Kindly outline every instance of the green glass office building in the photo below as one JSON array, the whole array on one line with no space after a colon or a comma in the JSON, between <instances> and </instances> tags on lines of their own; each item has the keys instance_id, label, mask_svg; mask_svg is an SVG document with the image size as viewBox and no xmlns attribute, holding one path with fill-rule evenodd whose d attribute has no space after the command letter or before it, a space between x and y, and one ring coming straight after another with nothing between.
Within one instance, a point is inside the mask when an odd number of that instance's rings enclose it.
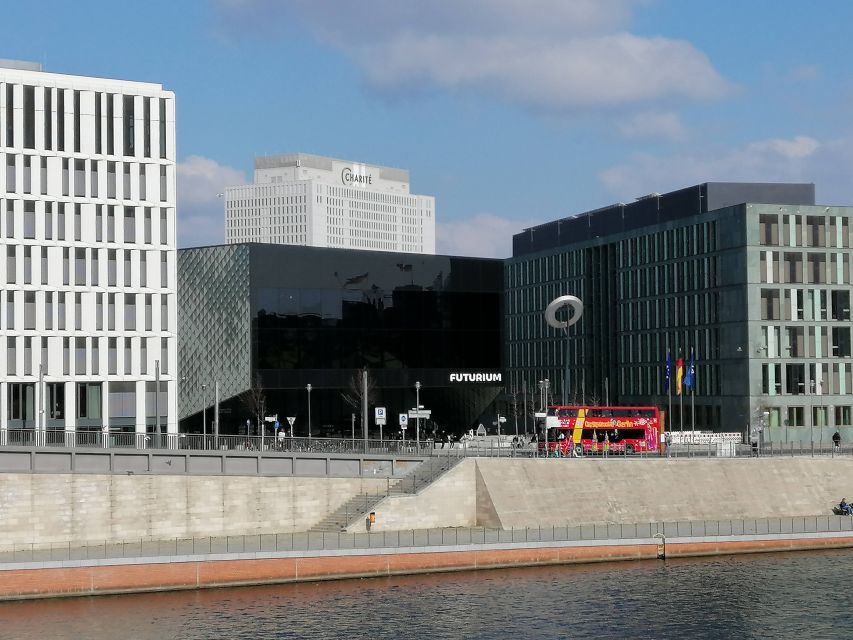
<instances>
[{"instance_id":1,"label":"green glass office building","mask_svg":"<svg viewBox=\"0 0 853 640\"><path fill-rule=\"evenodd\" d=\"M817 206L813 184L706 183L665 194L655 194L527 229L513 237L513 257L505 264L507 386L538 396L540 380L549 379L552 402L634 405L652 404L670 412L669 427L740 431L762 426L765 442L828 441L835 430L852 437L853 377L850 331L852 208ZM579 296L586 306L581 320L565 334L546 325L542 312L550 301L563 293ZM682 357L685 373L692 354L696 372L695 394L667 392L665 365L669 351L672 361L672 388L677 360ZM569 369L564 400L564 363L568 352Z\"/></svg>"}]
</instances>

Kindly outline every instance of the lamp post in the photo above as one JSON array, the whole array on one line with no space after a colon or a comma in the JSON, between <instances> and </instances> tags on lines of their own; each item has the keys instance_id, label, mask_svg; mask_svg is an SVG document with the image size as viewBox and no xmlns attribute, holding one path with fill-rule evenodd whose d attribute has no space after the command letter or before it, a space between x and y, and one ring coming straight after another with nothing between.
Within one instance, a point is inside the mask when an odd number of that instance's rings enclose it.
<instances>
[{"instance_id":1,"label":"lamp post","mask_svg":"<svg viewBox=\"0 0 853 640\"><path fill-rule=\"evenodd\" d=\"M161 433L160 426L159 401L160 384L160 359L155 360L155 419L156 423L155 432L157 436L157 447L161 447L160 437Z\"/></svg>"},{"instance_id":2,"label":"lamp post","mask_svg":"<svg viewBox=\"0 0 853 640\"><path fill-rule=\"evenodd\" d=\"M203 414L203 449L207 449L206 430L206 396L205 392L206 388L206 384L202 384L202 392Z\"/></svg>"},{"instance_id":3,"label":"lamp post","mask_svg":"<svg viewBox=\"0 0 853 640\"><path fill-rule=\"evenodd\" d=\"M420 412L419 393L421 387L421 383L417 380L415 384L416 394L416 411L417 409L416 418L416 446L418 451L420 450L419 433L419 416Z\"/></svg>"},{"instance_id":4,"label":"lamp post","mask_svg":"<svg viewBox=\"0 0 853 640\"><path fill-rule=\"evenodd\" d=\"M311 394L312 386L309 382L306 386L308 397L308 439L311 440Z\"/></svg>"}]
</instances>

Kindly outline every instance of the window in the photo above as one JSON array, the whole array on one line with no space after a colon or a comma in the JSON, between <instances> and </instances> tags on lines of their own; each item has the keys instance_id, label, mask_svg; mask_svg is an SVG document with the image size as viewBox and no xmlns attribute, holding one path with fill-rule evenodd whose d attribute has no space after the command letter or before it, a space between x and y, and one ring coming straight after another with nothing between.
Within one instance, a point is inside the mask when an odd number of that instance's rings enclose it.
<instances>
[{"instance_id":1,"label":"window","mask_svg":"<svg viewBox=\"0 0 853 640\"><path fill-rule=\"evenodd\" d=\"M82 337L75 337L75 368L74 370L76 375L86 375L86 338Z\"/></svg>"},{"instance_id":2,"label":"window","mask_svg":"<svg viewBox=\"0 0 853 640\"><path fill-rule=\"evenodd\" d=\"M803 406L791 406L787 408L787 422L788 426L797 427L805 426L804 416L805 414Z\"/></svg>"},{"instance_id":3,"label":"window","mask_svg":"<svg viewBox=\"0 0 853 640\"><path fill-rule=\"evenodd\" d=\"M124 207L124 243L136 243L136 224L135 211L134 207Z\"/></svg>"},{"instance_id":4,"label":"window","mask_svg":"<svg viewBox=\"0 0 853 640\"><path fill-rule=\"evenodd\" d=\"M786 364L786 386L785 391L787 394L796 395L804 394L806 392L805 385L805 364Z\"/></svg>"},{"instance_id":5,"label":"window","mask_svg":"<svg viewBox=\"0 0 853 640\"><path fill-rule=\"evenodd\" d=\"M73 116L74 138L74 153L80 153L81 149L81 113L80 96L81 92L78 90L73 91Z\"/></svg>"},{"instance_id":6,"label":"window","mask_svg":"<svg viewBox=\"0 0 853 640\"><path fill-rule=\"evenodd\" d=\"M52 121L53 117L52 102L52 94L53 90L49 88L45 88L44 93L44 146L46 150L52 150Z\"/></svg>"},{"instance_id":7,"label":"window","mask_svg":"<svg viewBox=\"0 0 853 640\"><path fill-rule=\"evenodd\" d=\"M117 375L117 338L111 336L108 340L108 373L111 375Z\"/></svg>"},{"instance_id":8,"label":"window","mask_svg":"<svg viewBox=\"0 0 853 640\"><path fill-rule=\"evenodd\" d=\"M35 239L36 234L35 211L35 201L24 201L24 239Z\"/></svg>"},{"instance_id":9,"label":"window","mask_svg":"<svg viewBox=\"0 0 853 640\"><path fill-rule=\"evenodd\" d=\"M108 297L107 314L108 318L108 322L107 326L109 331L115 331L115 294L109 292Z\"/></svg>"},{"instance_id":10,"label":"window","mask_svg":"<svg viewBox=\"0 0 853 640\"><path fill-rule=\"evenodd\" d=\"M57 89L57 149L60 151L65 151L65 89Z\"/></svg>"},{"instance_id":11,"label":"window","mask_svg":"<svg viewBox=\"0 0 853 640\"><path fill-rule=\"evenodd\" d=\"M143 100L143 125L144 129L143 134L143 156L151 158L151 98L145 97Z\"/></svg>"},{"instance_id":12,"label":"window","mask_svg":"<svg viewBox=\"0 0 853 640\"><path fill-rule=\"evenodd\" d=\"M159 98L159 144L160 158L167 159L166 144L166 100L163 98Z\"/></svg>"},{"instance_id":13,"label":"window","mask_svg":"<svg viewBox=\"0 0 853 640\"><path fill-rule=\"evenodd\" d=\"M14 147L14 124L15 120L14 99L14 85L10 83L6 83L6 139L5 146L10 147Z\"/></svg>"},{"instance_id":14,"label":"window","mask_svg":"<svg viewBox=\"0 0 853 640\"><path fill-rule=\"evenodd\" d=\"M17 359L16 354L16 338L12 337L7 337L7 375L16 375L17 368L16 363Z\"/></svg>"},{"instance_id":15,"label":"window","mask_svg":"<svg viewBox=\"0 0 853 640\"><path fill-rule=\"evenodd\" d=\"M102 115L102 94L96 91L95 96L95 154L102 154L102 121L101 123Z\"/></svg>"},{"instance_id":16,"label":"window","mask_svg":"<svg viewBox=\"0 0 853 640\"><path fill-rule=\"evenodd\" d=\"M102 396L101 383L78 383L76 403L77 411L77 418L97 420L101 418Z\"/></svg>"},{"instance_id":17,"label":"window","mask_svg":"<svg viewBox=\"0 0 853 640\"><path fill-rule=\"evenodd\" d=\"M24 294L24 330L36 330L36 293L33 291L26 291Z\"/></svg>"},{"instance_id":18,"label":"window","mask_svg":"<svg viewBox=\"0 0 853 640\"><path fill-rule=\"evenodd\" d=\"M114 138L114 94L107 94L107 155L115 155ZM107 197L115 197L114 192L113 195Z\"/></svg>"},{"instance_id":19,"label":"window","mask_svg":"<svg viewBox=\"0 0 853 640\"><path fill-rule=\"evenodd\" d=\"M65 203L58 203L57 208L58 209L57 216L57 240L61 241L65 240L66 233L65 224Z\"/></svg>"},{"instance_id":20,"label":"window","mask_svg":"<svg viewBox=\"0 0 853 640\"><path fill-rule=\"evenodd\" d=\"M7 284L15 284L17 280L16 273L16 245L7 245L7 264L6 268L7 276Z\"/></svg>"},{"instance_id":21,"label":"window","mask_svg":"<svg viewBox=\"0 0 853 640\"><path fill-rule=\"evenodd\" d=\"M167 254L163 251L161 254L161 264L160 285L163 289L168 287L168 263Z\"/></svg>"},{"instance_id":22,"label":"window","mask_svg":"<svg viewBox=\"0 0 853 640\"><path fill-rule=\"evenodd\" d=\"M108 260L108 267L107 282L108 286L117 286L117 250L113 249L109 249L107 252Z\"/></svg>"},{"instance_id":23,"label":"window","mask_svg":"<svg viewBox=\"0 0 853 640\"><path fill-rule=\"evenodd\" d=\"M46 414L48 420L61 420L64 418L65 406L64 393L65 387L64 383L46 383Z\"/></svg>"},{"instance_id":24,"label":"window","mask_svg":"<svg viewBox=\"0 0 853 640\"><path fill-rule=\"evenodd\" d=\"M123 96L123 132L124 156L135 156L135 115L134 110L135 108L133 96Z\"/></svg>"},{"instance_id":25,"label":"window","mask_svg":"<svg viewBox=\"0 0 853 640\"><path fill-rule=\"evenodd\" d=\"M160 231L159 244L168 244L169 241L168 236L168 221L167 210L164 208L160 208Z\"/></svg>"},{"instance_id":26,"label":"window","mask_svg":"<svg viewBox=\"0 0 853 640\"><path fill-rule=\"evenodd\" d=\"M116 162L107 162L107 198L116 199L116 184L117 180L116 171Z\"/></svg>"},{"instance_id":27,"label":"window","mask_svg":"<svg viewBox=\"0 0 853 640\"><path fill-rule=\"evenodd\" d=\"M82 293L74 293L75 307L75 330L82 330Z\"/></svg>"},{"instance_id":28,"label":"window","mask_svg":"<svg viewBox=\"0 0 853 640\"><path fill-rule=\"evenodd\" d=\"M145 331L152 331L152 294L145 294L144 303L144 323Z\"/></svg>"},{"instance_id":29,"label":"window","mask_svg":"<svg viewBox=\"0 0 853 640\"><path fill-rule=\"evenodd\" d=\"M125 294L124 299L124 329L130 331L136 331L136 294Z\"/></svg>"}]
</instances>

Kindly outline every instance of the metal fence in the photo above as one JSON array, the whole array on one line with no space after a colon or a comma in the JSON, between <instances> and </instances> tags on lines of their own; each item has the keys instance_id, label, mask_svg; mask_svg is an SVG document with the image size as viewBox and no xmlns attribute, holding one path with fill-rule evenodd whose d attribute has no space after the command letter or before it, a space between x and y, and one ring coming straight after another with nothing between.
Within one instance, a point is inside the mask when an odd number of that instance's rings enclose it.
<instances>
[{"instance_id":1,"label":"metal fence","mask_svg":"<svg viewBox=\"0 0 853 640\"><path fill-rule=\"evenodd\" d=\"M262 453L306 453L415 455L419 456L442 455L465 457L544 457L544 447L539 448L538 443L523 437L517 440L510 436L467 439L452 442L423 439L418 442L413 440L370 440L346 438L261 437L255 436L138 433L119 431L81 431L14 429L0 429L0 446L50 448L83 448L218 451L240 451ZM690 457L715 458L777 456L853 456L853 445L836 447L832 442L770 442L755 446L733 442L698 442L687 439L686 443L669 445L669 456L677 458ZM628 456L600 451L594 454L586 453L583 457L631 459L658 458L667 455L662 451L639 451ZM552 452L549 457L561 457Z\"/></svg>"},{"instance_id":2,"label":"metal fence","mask_svg":"<svg viewBox=\"0 0 853 640\"><path fill-rule=\"evenodd\" d=\"M686 521L624 524L551 525L535 527L505 529L483 528L449 528L355 533L333 532L311 532L188 538L92 543L83 546L69 544L12 549L0 547L0 564L139 558L169 558L204 555L338 551L372 549L395 550L430 547L497 544L637 540L648 540L662 535L666 538L708 538L730 536L756 536L815 533L853 535L853 517L828 515L732 520Z\"/></svg>"}]
</instances>

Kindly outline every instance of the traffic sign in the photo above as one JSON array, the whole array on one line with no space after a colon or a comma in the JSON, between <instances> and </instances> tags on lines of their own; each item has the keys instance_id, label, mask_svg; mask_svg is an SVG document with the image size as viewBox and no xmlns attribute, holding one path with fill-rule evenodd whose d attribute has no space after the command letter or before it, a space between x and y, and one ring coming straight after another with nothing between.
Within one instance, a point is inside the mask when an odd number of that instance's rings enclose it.
<instances>
[{"instance_id":1,"label":"traffic sign","mask_svg":"<svg viewBox=\"0 0 853 640\"><path fill-rule=\"evenodd\" d=\"M277 422L278 418L277 414L271 416L267 416L264 418L265 422Z\"/></svg>"},{"instance_id":2,"label":"traffic sign","mask_svg":"<svg viewBox=\"0 0 853 640\"><path fill-rule=\"evenodd\" d=\"M375 407L375 423L378 425L386 425L386 411L385 407Z\"/></svg>"},{"instance_id":3,"label":"traffic sign","mask_svg":"<svg viewBox=\"0 0 853 640\"><path fill-rule=\"evenodd\" d=\"M430 418L431 414L431 410L423 409L411 409L408 413L408 417L412 419L418 418L422 419L426 419Z\"/></svg>"},{"instance_id":4,"label":"traffic sign","mask_svg":"<svg viewBox=\"0 0 853 640\"><path fill-rule=\"evenodd\" d=\"M399 413L399 422L401 429L406 429L407 427L408 422L408 418L407 414L403 413Z\"/></svg>"},{"instance_id":5,"label":"traffic sign","mask_svg":"<svg viewBox=\"0 0 853 640\"><path fill-rule=\"evenodd\" d=\"M295 417L293 416L288 416L287 419L288 422L291 427L292 427L295 421Z\"/></svg>"},{"instance_id":6,"label":"traffic sign","mask_svg":"<svg viewBox=\"0 0 853 640\"><path fill-rule=\"evenodd\" d=\"M280 427L280 424L278 420L276 420L274 424L274 427L277 431Z\"/></svg>"}]
</instances>

